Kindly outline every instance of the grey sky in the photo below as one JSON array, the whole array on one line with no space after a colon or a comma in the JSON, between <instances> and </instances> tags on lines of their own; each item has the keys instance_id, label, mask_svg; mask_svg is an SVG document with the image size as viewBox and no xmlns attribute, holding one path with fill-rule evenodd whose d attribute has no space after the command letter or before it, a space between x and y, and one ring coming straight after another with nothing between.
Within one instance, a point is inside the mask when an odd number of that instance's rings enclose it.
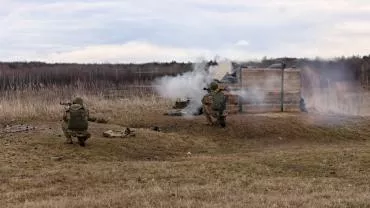
<instances>
[{"instance_id":1,"label":"grey sky","mask_svg":"<svg viewBox=\"0 0 370 208\"><path fill-rule=\"evenodd\" d=\"M107 0L103 1L91 0L66 0L62 1L40 0L0 0L0 25L2 29L0 33L0 60L5 61L17 60L57 62L139 62L162 61L191 61L199 57L211 58L217 55L226 58L242 60L259 59L264 56L273 57L285 56L306 57L326 57L360 55L370 54L368 47L370 43L370 1L350 0L262 0L258 1L238 0L184 0L180 1L170 0Z\"/></svg>"}]
</instances>

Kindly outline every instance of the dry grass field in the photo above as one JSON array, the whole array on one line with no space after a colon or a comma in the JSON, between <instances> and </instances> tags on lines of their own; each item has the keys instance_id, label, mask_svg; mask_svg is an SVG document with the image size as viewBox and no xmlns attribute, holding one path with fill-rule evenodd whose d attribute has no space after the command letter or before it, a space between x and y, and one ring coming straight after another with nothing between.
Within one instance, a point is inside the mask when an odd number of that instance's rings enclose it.
<instances>
[{"instance_id":1,"label":"dry grass field","mask_svg":"<svg viewBox=\"0 0 370 208\"><path fill-rule=\"evenodd\" d=\"M20 92L3 95L0 99L0 122L5 125L25 123L33 125L38 128L27 132L13 133L0 132L0 201L1 207L89 207L223 207L370 207L370 132L369 128L370 118L364 117L350 117L297 113L244 114L228 116L226 129L207 126L203 116L188 118L163 116L163 112L171 107L173 103L150 94L129 95L124 99L108 100L98 93L92 94L82 91L78 92L85 100L92 114L110 119L107 124L91 123L90 130L93 135L85 147L63 144L64 140L59 121L64 107L59 105L60 98L67 99L74 93L65 89L54 89L36 92ZM137 128L136 137L124 138L102 138L102 132L111 129L122 129L126 127ZM149 130L153 125L161 128L160 132Z\"/></svg>"}]
</instances>

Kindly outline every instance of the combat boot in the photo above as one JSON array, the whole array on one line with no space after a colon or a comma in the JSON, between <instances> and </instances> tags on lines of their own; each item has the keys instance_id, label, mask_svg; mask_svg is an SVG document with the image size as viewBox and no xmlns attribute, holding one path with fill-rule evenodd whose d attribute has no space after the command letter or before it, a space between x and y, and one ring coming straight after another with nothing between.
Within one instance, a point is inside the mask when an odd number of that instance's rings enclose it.
<instances>
[{"instance_id":1,"label":"combat boot","mask_svg":"<svg viewBox=\"0 0 370 208\"><path fill-rule=\"evenodd\" d=\"M223 128L227 127L226 126L226 121L224 116L221 116L218 121L218 124Z\"/></svg>"},{"instance_id":2,"label":"combat boot","mask_svg":"<svg viewBox=\"0 0 370 208\"><path fill-rule=\"evenodd\" d=\"M88 139L85 137L78 137L79 145L83 147L85 146L85 141Z\"/></svg>"}]
</instances>

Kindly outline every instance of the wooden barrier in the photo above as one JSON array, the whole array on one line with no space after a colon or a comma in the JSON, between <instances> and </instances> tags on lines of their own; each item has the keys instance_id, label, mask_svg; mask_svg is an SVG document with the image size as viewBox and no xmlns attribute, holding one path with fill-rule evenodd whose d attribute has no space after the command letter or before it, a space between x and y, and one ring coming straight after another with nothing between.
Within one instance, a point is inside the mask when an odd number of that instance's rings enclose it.
<instances>
[{"instance_id":1,"label":"wooden barrier","mask_svg":"<svg viewBox=\"0 0 370 208\"><path fill-rule=\"evenodd\" d=\"M229 114L235 114L239 113L240 109L239 111L239 106L238 104L234 105L231 104L227 105L226 110L226 112Z\"/></svg>"},{"instance_id":2,"label":"wooden barrier","mask_svg":"<svg viewBox=\"0 0 370 208\"><path fill-rule=\"evenodd\" d=\"M239 99L238 95L229 94L225 93L228 101L228 104L234 105L238 105L239 103Z\"/></svg>"},{"instance_id":3,"label":"wooden barrier","mask_svg":"<svg viewBox=\"0 0 370 208\"><path fill-rule=\"evenodd\" d=\"M274 112L281 112L280 105L281 104L245 104L247 105L242 105L242 112L249 113L255 113ZM284 104L284 111L287 112L300 112L299 105L295 104Z\"/></svg>"},{"instance_id":4,"label":"wooden barrier","mask_svg":"<svg viewBox=\"0 0 370 208\"><path fill-rule=\"evenodd\" d=\"M301 77L299 69L284 69L284 79L282 80L282 69L258 68L248 69L249 68L240 70L240 81L239 85L243 91L245 91L247 96L239 99L239 108L243 112L275 112L280 111L283 104L283 111L299 111L299 106L301 95ZM283 103L281 95L282 84L283 82Z\"/></svg>"}]
</instances>

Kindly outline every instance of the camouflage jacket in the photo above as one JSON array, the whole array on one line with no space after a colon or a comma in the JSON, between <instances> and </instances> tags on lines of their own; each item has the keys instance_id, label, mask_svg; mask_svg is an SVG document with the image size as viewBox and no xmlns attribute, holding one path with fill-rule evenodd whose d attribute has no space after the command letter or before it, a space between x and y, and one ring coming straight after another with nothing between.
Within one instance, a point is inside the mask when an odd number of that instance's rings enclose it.
<instances>
[{"instance_id":1,"label":"camouflage jacket","mask_svg":"<svg viewBox=\"0 0 370 208\"><path fill-rule=\"evenodd\" d=\"M69 108L66 109L63 114L63 120L64 122L68 122L70 119L70 112L69 114L70 110L69 111L70 107L69 105ZM83 106L84 109L86 113L88 121L89 120L93 120L94 119L90 117L89 110L85 107L87 106Z\"/></svg>"},{"instance_id":2,"label":"camouflage jacket","mask_svg":"<svg viewBox=\"0 0 370 208\"><path fill-rule=\"evenodd\" d=\"M223 91L223 89L216 89L218 90L212 91L210 92L205 95L202 99L202 104L207 105L211 105L213 102L213 96L218 93L221 93L226 94Z\"/></svg>"}]
</instances>

